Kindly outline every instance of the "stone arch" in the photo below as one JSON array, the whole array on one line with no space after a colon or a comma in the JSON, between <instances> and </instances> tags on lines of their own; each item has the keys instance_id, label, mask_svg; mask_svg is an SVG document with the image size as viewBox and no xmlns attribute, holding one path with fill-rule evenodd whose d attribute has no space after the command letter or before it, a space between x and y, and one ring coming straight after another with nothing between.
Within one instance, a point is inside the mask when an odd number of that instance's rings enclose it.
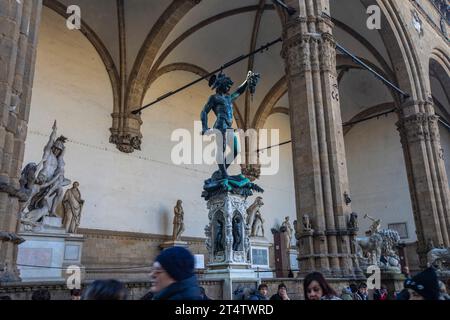
<instances>
[{"instance_id":1,"label":"stone arch","mask_svg":"<svg viewBox=\"0 0 450 320\"><path fill-rule=\"evenodd\" d=\"M389 102L388 103L384 103L371 107L368 108L355 115L355 116L350 119L349 123L351 123L359 120L364 119L373 115L377 115L386 112L390 111L396 108L396 107L395 103ZM344 136L349 133L349 132L353 127L353 125L350 125L344 128Z\"/></svg>"},{"instance_id":2,"label":"stone arch","mask_svg":"<svg viewBox=\"0 0 450 320\"><path fill-rule=\"evenodd\" d=\"M432 53L430 58L429 65L429 71L430 75L434 76L440 83L443 88L450 88L450 58L446 55L444 51L439 49L435 49ZM450 103L450 94L445 90L446 98ZM431 83L430 85L430 92L431 90Z\"/></svg>"},{"instance_id":3,"label":"stone arch","mask_svg":"<svg viewBox=\"0 0 450 320\"><path fill-rule=\"evenodd\" d=\"M378 5L382 12L382 22L383 27L378 31L392 60L392 64L396 66L395 74L398 85L401 89L410 95L410 100L415 101L425 99L423 84L424 77L419 58L413 43L412 38L408 31L406 26L399 13L401 11L395 1L389 0L360 0L365 7L372 5Z\"/></svg>"},{"instance_id":4,"label":"stone arch","mask_svg":"<svg viewBox=\"0 0 450 320\"><path fill-rule=\"evenodd\" d=\"M289 115L289 108L281 106L273 108L270 114L270 115L277 114L282 114Z\"/></svg>"},{"instance_id":5,"label":"stone arch","mask_svg":"<svg viewBox=\"0 0 450 320\"><path fill-rule=\"evenodd\" d=\"M136 60L133 66L128 86L127 95L127 107L133 109L141 105L145 92L145 84L157 54L160 48L170 33L184 16L201 1L199 0L174 0L162 14L152 28L144 42L139 52Z\"/></svg>"},{"instance_id":6,"label":"stone arch","mask_svg":"<svg viewBox=\"0 0 450 320\"><path fill-rule=\"evenodd\" d=\"M178 23L191 9L201 2L201 0L173 0L153 26L140 49L131 71L121 107L122 111L118 117L113 119L113 127L111 130L111 134L110 142L116 145L119 150L126 153L131 153L136 150L140 150L142 137L141 130L142 121L139 114L133 114L132 111L140 107L144 98L146 90L146 82L149 76L149 73L159 50L161 46Z\"/></svg>"},{"instance_id":7,"label":"stone arch","mask_svg":"<svg viewBox=\"0 0 450 320\"><path fill-rule=\"evenodd\" d=\"M450 242L448 214L450 206L450 198L448 188L448 181L441 153L441 145L438 127L438 119L435 115L427 86L429 82L426 67L420 59L414 39L408 28L408 23L402 16L402 10L396 0L360 0L366 6L374 4L380 6L382 13L382 27L379 32L391 58L392 64L396 66L395 71L399 87L410 96L403 99L398 110L399 120L397 124L400 135L407 173L411 200L418 241L417 254L418 252L421 267L426 267L429 240L448 246Z\"/></svg>"},{"instance_id":8,"label":"stone arch","mask_svg":"<svg viewBox=\"0 0 450 320\"><path fill-rule=\"evenodd\" d=\"M255 129L261 129L271 112L273 108L280 99L286 94L288 89L287 85L287 81L284 75L269 91L264 98L259 107L254 118L252 126Z\"/></svg>"},{"instance_id":9,"label":"stone arch","mask_svg":"<svg viewBox=\"0 0 450 320\"><path fill-rule=\"evenodd\" d=\"M105 66L107 72L111 83L113 95L113 113L119 112L120 104L120 78L112 57L108 50L101 40L100 38L86 22L82 20L80 32L83 34L96 50ZM67 6L63 5L63 4L56 0L44 0L43 3L44 6L52 10L58 14L65 19L68 17L67 10Z\"/></svg>"},{"instance_id":10,"label":"stone arch","mask_svg":"<svg viewBox=\"0 0 450 320\"><path fill-rule=\"evenodd\" d=\"M258 129L262 128L268 117L272 113L272 109L275 108L276 104L286 93L288 89L287 86L286 78L284 77L274 85L263 100L259 107L257 112L253 121L253 128ZM341 55L337 55L337 68L346 67L351 68L362 69L359 65L352 61L352 59L346 56ZM363 58L359 58L363 61L373 69L388 79L391 79L388 73L371 62ZM392 93L394 100L396 97L394 93L391 89L390 92Z\"/></svg>"},{"instance_id":11,"label":"stone arch","mask_svg":"<svg viewBox=\"0 0 450 320\"><path fill-rule=\"evenodd\" d=\"M258 10L259 6L250 6L239 8L224 12L206 19L187 30L171 43L167 47L159 56L153 66L149 74L149 77L146 84L147 90L151 83L151 79L153 75L158 69L164 61L176 47L182 43L183 41L196 32L209 25L223 19L236 15L254 11ZM273 5L266 5L263 10L268 10L273 9Z\"/></svg>"},{"instance_id":12,"label":"stone arch","mask_svg":"<svg viewBox=\"0 0 450 320\"><path fill-rule=\"evenodd\" d=\"M439 116L444 118L446 121L450 121L450 94L446 88L450 88L450 60L443 50L435 49L432 53L429 62L429 81L430 95L435 107L435 111ZM433 89L432 78L436 79L439 84L443 90L442 91L445 101L439 101L437 97L433 93ZM448 102L444 106L442 102Z\"/></svg>"}]
</instances>

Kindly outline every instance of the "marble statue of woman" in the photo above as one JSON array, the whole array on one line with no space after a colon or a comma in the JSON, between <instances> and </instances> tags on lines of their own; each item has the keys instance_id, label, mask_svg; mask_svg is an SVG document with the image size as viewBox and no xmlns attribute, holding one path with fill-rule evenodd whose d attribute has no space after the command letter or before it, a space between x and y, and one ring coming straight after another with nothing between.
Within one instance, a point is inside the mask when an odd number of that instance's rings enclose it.
<instances>
[{"instance_id":1,"label":"marble statue of woman","mask_svg":"<svg viewBox=\"0 0 450 320\"><path fill-rule=\"evenodd\" d=\"M285 220L282 224L281 227L285 227L282 229L285 229L284 233L286 244L286 248L289 249L290 249L293 230L292 226L289 220L290 219L288 215L287 217L286 215Z\"/></svg>"},{"instance_id":2,"label":"marble statue of woman","mask_svg":"<svg viewBox=\"0 0 450 320\"><path fill-rule=\"evenodd\" d=\"M174 208L173 232L173 241L177 241L180 240L181 235L184 231L185 230L184 225L184 210L182 206L182 201L178 200L176 205Z\"/></svg>"}]
</instances>

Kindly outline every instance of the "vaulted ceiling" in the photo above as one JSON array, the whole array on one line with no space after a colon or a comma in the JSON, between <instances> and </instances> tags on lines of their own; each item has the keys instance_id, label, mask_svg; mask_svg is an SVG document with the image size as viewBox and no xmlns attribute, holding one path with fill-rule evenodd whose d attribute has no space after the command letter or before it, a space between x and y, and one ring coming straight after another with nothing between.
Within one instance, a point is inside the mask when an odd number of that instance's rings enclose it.
<instances>
[{"instance_id":1,"label":"vaulted ceiling","mask_svg":"<svg viewBox=\"0 0 450 320\"><path fill-rule=\"evenodd\" d=\"M122 0L44 0L45 5L62 11L67 6L75 4L80 6L82 19L109 55L114 70L110 72L119 86L127 87L130 92L131 109L139 107L149 86L163 73L181 70L203 75L227 62L279 37L282 31L281 22L270 0ZM282 45L278 44L267 51L237 64L226 71L234 80L236 84L245 78L246 71L251 69L262 74L262 80L255 97L238 101L238 125L242 127L256 125L263 126L266 118L273 113L288 113L287 88L284 78L284 66L280 53ZM334 34L339 42L369 63L394 82L393 67L388 52L378 31L366 28L367 13L365 7L360 0L348 1L330 0L332 17L335 23ZM389 90L347 58L339 57L338 64L344 122L348 121L367 109L395 101ZM166 88L170 91L177 88Z\"/></svg>"}]
</instances>

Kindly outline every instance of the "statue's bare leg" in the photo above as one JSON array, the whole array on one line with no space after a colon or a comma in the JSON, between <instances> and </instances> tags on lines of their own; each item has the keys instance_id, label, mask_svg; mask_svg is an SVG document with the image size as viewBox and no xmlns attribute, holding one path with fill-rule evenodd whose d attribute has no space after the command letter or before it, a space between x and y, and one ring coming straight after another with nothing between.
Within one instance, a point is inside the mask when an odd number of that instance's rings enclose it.
<instances>
[{"instance_id":1,"label":"statue's bare leg","mask_svg":"<svg viewBox=\"0 0 450 320\"><path fill-rule=\"evenodd\" d=\"M227 130L226 142L227 142L225 146L229 145L232 151L233 156L231 160L231 157L230 159L226 158L225 167L227 170L231 165L232 163L236 158L239 153L240 149L239 141L238 138L230 128L229 130Z\"/></svg>"},{"instance_id":2,"label":"statue's bare leg","mask_svg":"<svg viewBox=\"0 0 450 320\"><path fill-rule=\"evenodd\" d=\"M39 193L40 189L41 188L36 185L35 184L32 188L32 189L31 193L26 202L22 205L21 209L21 213L25 213L25 211L30 204L33 198Z\"/></svg>"},{"instance_id":3,"label":"statue's bare leg","mask_svg":"<svg viewBox=\"0 0 450 320\"><path fill-rule=\"evenodd\" d=\"M58 188L56 191L56 194L54 198L53 199L51 208L50 212L50 216L52 217L56 217L56 212L57 206L61 201L63 197L63 190L62 188ZM51 194L50 192L49 194Z\"/></svg>"}]
</instances>

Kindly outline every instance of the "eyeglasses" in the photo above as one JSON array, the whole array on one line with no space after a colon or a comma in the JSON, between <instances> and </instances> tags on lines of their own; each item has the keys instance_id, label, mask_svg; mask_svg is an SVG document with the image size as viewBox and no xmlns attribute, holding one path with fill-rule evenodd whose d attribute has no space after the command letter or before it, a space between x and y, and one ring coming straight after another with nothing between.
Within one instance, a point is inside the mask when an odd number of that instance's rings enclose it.
<instances>
[{"instance_id":1,"label":"eyeglasses","mask_svg":"<svg viewBox=\"0 0 450 320\"><path fill-rule=\"evenodd\" d=\"M155 276L165 272L165 270L161 268L151 268L150 273Z\"/></svg>"}]
</instances>

